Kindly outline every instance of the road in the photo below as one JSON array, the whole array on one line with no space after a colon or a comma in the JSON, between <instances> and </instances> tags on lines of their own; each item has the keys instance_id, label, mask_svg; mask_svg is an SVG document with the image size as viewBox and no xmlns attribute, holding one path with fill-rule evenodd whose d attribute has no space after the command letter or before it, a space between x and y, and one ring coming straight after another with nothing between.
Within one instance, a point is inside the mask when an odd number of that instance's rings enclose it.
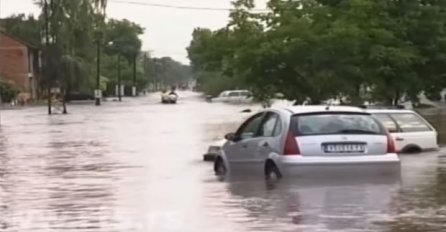
<instances>
[{"instance_id":1,"label":"road","mask_svg":"<svg viewBox=\"0 0 446 232\"><path fill-rule=\"evenodd\" d=\"M47 116L43 107L34 107L2 112L0 134L0 232L58 232L62 231L91 232L133 231L137 232L154 231L202 232L339 231L446 231L446 151L407 156L403 156L402 181L380 178L346 181L330 177L325 180L301 182L287 180L273 187L267 186L263 180L242 180L230 182L220 182L213 175L210 164L201 160L208 144L234 129L239 121L249 115L239 112L248 106L235 106L204 102L194 93L183 93L178 105L161 105L157 96L126 99L122 103L106 102L100 107L95 107L90 104L69 105L70 114Z\"/></svg>"}]
</instances>

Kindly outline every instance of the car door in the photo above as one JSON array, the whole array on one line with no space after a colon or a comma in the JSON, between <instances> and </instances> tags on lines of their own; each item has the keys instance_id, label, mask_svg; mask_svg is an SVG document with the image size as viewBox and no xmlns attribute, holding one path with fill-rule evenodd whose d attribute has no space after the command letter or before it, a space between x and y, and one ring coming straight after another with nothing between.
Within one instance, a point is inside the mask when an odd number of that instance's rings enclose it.
<instances>
[{"instance_id":1,"label":"car door","mask_svg":"<svg viewBox=\"0 0 446 232\"><path fill-rule=\"evenodd\" d=\"M223 91L225 92L221 93L219 97L217 98L219 102L225 102L227 101L229 92L227 91Z\"/></svg>"},{"instance_id":2,"label":"car door","mask_svg":"<svg viewBox=\"0 0 446 232\"><path fill-rule=\"evenodd\" d=\"M259 138L257 136L260 126L264 117L264 112L256 114L243 123L236 133L233 141L229 141L224 147L224 151L226 155L231 171L236 172L240 171L245 170L249 163L252 162L253 153L255 152L256 145Z\"/></svg>"},{"instance_id":3,"label":"car door","mask_svg":"<svg viewBox=\"0 0 446 232\"><path fill-rule=\"evenodd\" d=\"M250 168L254 170L258 175L264 175L264 164L268 157L272 153L280 153L282 129L282 121L279 114L272 112L268 112L265 116L260 127L257 139L253 141L252 146L256 148L252 154L252 157L250 162L251 166Z\"/></svg>"},{"instance_id":4,"label":"car door","mask_svg":"<svg viewBox=\"0 0 446 232\"><path fill-rule=\"evenodd\" d=\"M228 101L232 103L238 103L239 99L239 95L240 96L238 91L233 91L229 93L228 97Z\"/></svg>"},{"instance_id":5,"label":"car door","mask_svg":"<svg viewBox=\"0 0 446 232\"><path fill-rule=\"evenodd\" d=\"M389 114L392 118L397 124L399 128L398 132L394 133L397 148L400 148L399 151L406 152L405 149L413 148L413 146L420 148L423 150L430 149L438 149L437 137L437 133L431 125L425 120L415 113L409 112L405 112L403 113L395 113Z\"/></svg>"},{"instance_id":6,"label":"car door","mask_svg":"<svg viewBox=\"0 0 446 232\"><path fill-rule=\"evenodd\" d=\"M395 146L398 153L405 145L405 143L404 139L401 139L400 129L397 124L395 120L387 113L374 113L373 116L381 122L387 130L392 136L395 141Z\"/></svg>"}]
</instances>

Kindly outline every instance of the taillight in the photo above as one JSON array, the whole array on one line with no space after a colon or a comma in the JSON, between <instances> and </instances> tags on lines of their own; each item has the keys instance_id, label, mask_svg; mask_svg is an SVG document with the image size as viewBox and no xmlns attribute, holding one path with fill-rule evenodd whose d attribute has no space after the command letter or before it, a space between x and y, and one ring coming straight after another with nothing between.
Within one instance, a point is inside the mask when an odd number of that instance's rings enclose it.
<instances>
[{"instance_id":1,"label":"taillight","mask_svg":"<svg viewBox=\"0 0 446 232\"><path fill-rule=\"evenodd\" d=\"M394 140L392 136L391 136L389 132L387 135L387 153L396 153L396 149Z\"/></svg>"},{"instance_id":2,"label":"taillight","mask_svg":"<svg viewBox=\"0 0 446 232\"><path fill-rule=\"evenodd\" d=\"M298 145L296 141L296 138L294 134L295 133L289 132L287 135L285 143L284 150L283 154L286 155L299 155L300 153L300 151Z\"/></svg>"}]
</instances>

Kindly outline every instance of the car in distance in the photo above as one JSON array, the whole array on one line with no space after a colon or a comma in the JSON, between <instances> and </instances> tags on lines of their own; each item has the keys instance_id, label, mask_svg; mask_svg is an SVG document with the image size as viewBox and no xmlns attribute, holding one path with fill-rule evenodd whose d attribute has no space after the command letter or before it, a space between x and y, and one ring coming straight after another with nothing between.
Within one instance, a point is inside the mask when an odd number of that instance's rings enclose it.
<instances>
[{"instance_id":1,"label":"car in distance","mask_svg":"<svg viewBox=\"0 0 446 232\"><path fill-rule=\"evenodd\" d=\"M366 111L370 113L380 121L392 135L395 140L396 151L400 153L417 153L430 150L436 150L439 148L438 141L438 134L435 128L425 119L422 116L411 110L401 109L367 109Z\"/></svg>"},{"instance_id":2,"label":"car in distance","mask_svg":"<svg viewBox=\"0 0 446 232\"><path fill-rule=\"evenodd\" d=\"M237 104L244 103L248 103L252 102L252 94L250 91L246 90L230 90L222 92L218 97L210 99L211 103L212 102L234 103Z\"/></svg>"},{"instance_id":3,"label":"car in distance","mask_svg":"<svg viewBox=\"0 0 446 232\"><path fill-rule=\"evenodd\" d=\"M227 141L219 152L214 162L214 170L217 175L224 176L229 173L248 172L255 175L263 175L268 179L282 178L282 176L301 175L322 169L330 169L335 171L352 169L369 170L376 173L399 170L400 166L400 161L395 149L394 140L381 123L369 113L357 107L335 106L296 106L279 109L268 109L255 114L243 123L235 133L225 135Z\"/></svg>"},{"instance_id":4,"label":"car in distance","mask_svg":"<svg viewBox=\"0 0 446 232\"><path fill-rule=\"evenodd\" d=\"M175 104L177 103L178 95L171 93L162 93L161 98L161 103L166 104Z\"/></svg>"}]
</instances>

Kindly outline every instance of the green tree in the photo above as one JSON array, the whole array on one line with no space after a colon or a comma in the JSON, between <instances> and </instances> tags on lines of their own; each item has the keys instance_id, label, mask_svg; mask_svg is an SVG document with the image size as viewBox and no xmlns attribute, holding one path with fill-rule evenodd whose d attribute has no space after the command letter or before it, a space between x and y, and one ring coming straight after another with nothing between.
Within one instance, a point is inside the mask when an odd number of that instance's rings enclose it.
<instances>
[{"instance_id":1,"label":"green tree","mask_svg":"<svg viewBox=\"0 0 446 232\"><path fill-rule=\"evenodd\" d=\"M55 86L60 87L62 91L63 96L64 113L67 113L65 101L68 93L75 89L91 89L92 81L93 62L95 58L94 40L95 30L94 26L97 21L97 15L95 9L105 6L106 1L90 0L81 0L77 1L63 0L40 0L36 2L42 9L42 17L44 24L43 31L45 35L46 45L44 50L46 67L45 78L45 83L49 88Z\"/></svg>"},{"instance_id":2,"label":"green tree","mask_svg":"<svg viewBox=\"0 0 446 232\"><path fill-rule=\"evenodd\" d=\"M1 20L1 26L3 26L8 33L22 40L27 42L33 46L40 47L41 43L41 31L40 29L41 25L41 21L33 16L34 15L17 14Z\"/></svg>"},{"instance_id":3,"label":"green tree","mask_svg":"<svg viewBox=\"0 0 446 232\"><path fill-rule=\"evenodd\" d=\"M359 104L365 101L376 101L397 104L405 98L417 103L419 93L424 92L429 96L438 95L438 91L446 87L445 69L446 59L445 53L446 3L434 1L339 0L335 1L315 0L290 1L272 0L268 2L269 12L254 12L253 0L236 0L231 15L231 20L226 27L213 31L201 28L195 30L188 51L195 75L205 72L222 73L206 80L208 83L215 79L216 84L222 76L229 76L225 80L251 88L259 100L270 98L274 92L281 92L289 99L294 100L298 103L308 100L316 104L331 98L341 98L345 103Z\"/></svg>"}]
</instances>

